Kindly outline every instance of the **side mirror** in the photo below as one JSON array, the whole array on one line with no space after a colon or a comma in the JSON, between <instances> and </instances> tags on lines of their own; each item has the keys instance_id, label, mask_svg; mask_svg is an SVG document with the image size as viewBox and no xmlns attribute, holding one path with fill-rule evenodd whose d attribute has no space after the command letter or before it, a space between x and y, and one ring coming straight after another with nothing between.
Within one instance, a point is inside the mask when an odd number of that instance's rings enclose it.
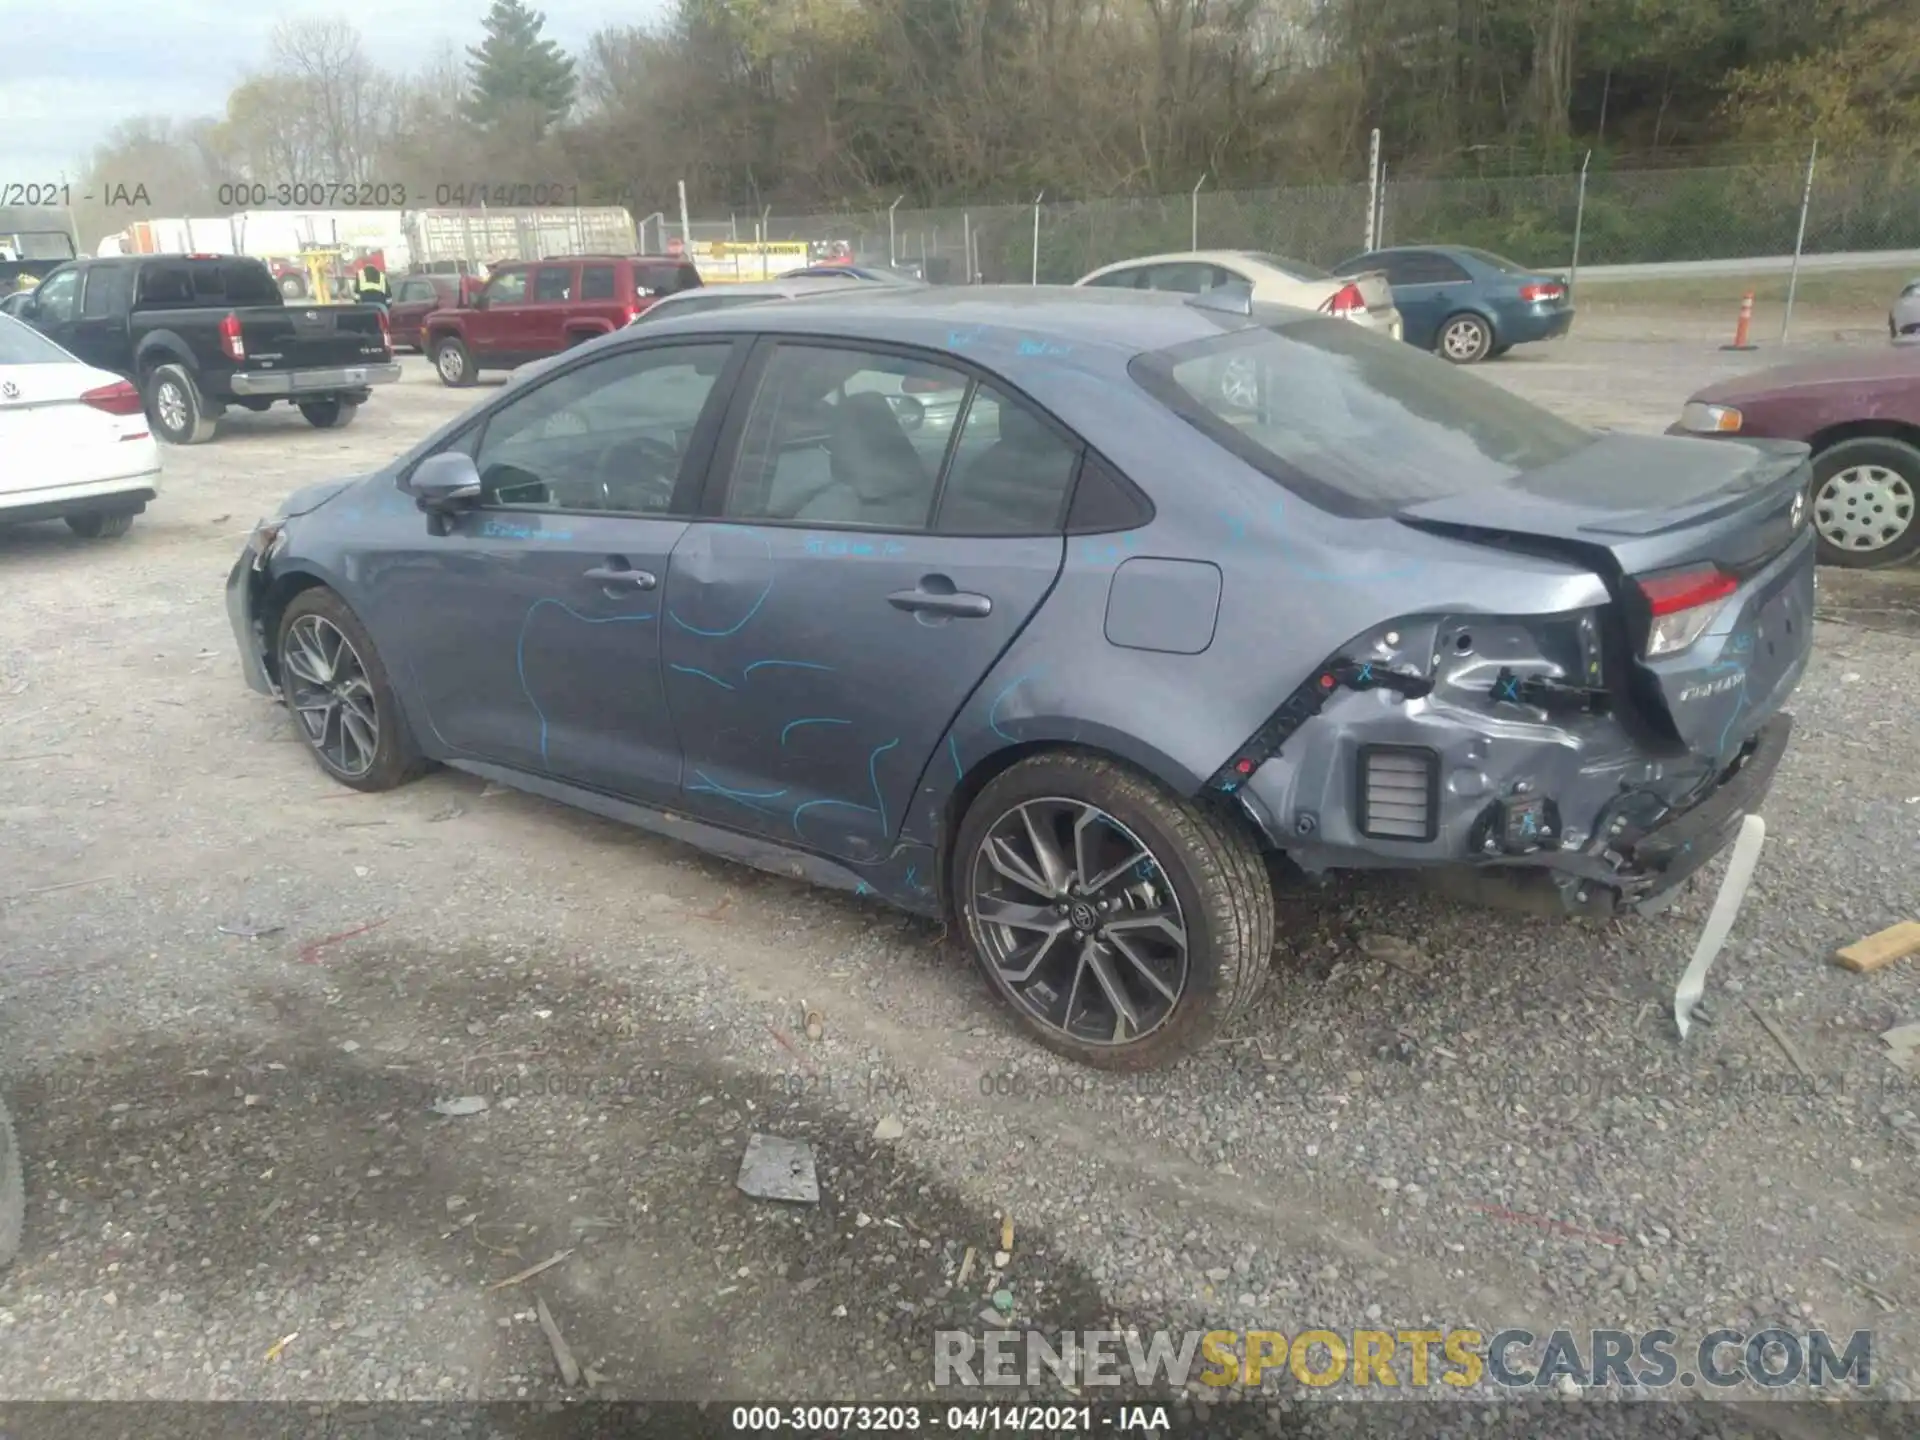
<instances>
[{"instance_id":1,"label":"side mirror","mask_svg":"<svg viewBox=\"0 0 1920 1440\"><path fill-rule=\"evenodd\" d=\"M431 515L445 515L469 506L480 498L482 486L480 474L472 457L458 452L443 452L428 457L419 464L405 482L404 489L414 497L419 508Z\"/></svg>"}]
</instances>

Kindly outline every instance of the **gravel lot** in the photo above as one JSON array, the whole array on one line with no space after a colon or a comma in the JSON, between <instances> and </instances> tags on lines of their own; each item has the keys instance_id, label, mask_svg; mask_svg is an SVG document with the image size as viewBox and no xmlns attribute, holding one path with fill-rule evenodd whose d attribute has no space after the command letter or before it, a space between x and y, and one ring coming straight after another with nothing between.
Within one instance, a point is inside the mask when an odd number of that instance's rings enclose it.
<instances>
[{"instance_id":1,"label":"gravel lot","mask_svg":"<svg viewBox=\"0 0 1920 1440\"><path fill-rule=\"evenodd\" d=\"M1896 1400L1920 1394L1920 1084L1888 1063L1877 1032L1920 1016L1915 961L1857 976L1826 963L1832 946L1912 917L1920 890L1920 626L1910 577L1835 585L1767 817L1770 842L1738 931L1708 984L1713 1023L1676 1042L1669 997L1712 895L1698 889L1666 916L1595 929L1462 908L1389 878L1288 890L1267 1000L1225 1043L1169 1073L1124 1080L1063 1068L1017 1035L968 966L929 927L445 772L389 796L358 797L321 778L280 712L241 685L220 590L249 524L294 486L374 465L470 402L417 361L342 434L311 431L292 411L234 418L212 446L168 452L167 492L124 542L87 545L55 525L0 531L9 592L0 665L0 1048L30 1170L27 1253L0 1280L0 1397L16 1398L492 1399L568 1395L534 1311L539 1295L602 1396L927 1398L931 1331L1001 1305L1017 1324L1094 1326L1620 1328L1873 1328L1875 1388ZM1634 341L1604 328L1488 367L1487 375L1599 426L1662 428L1690 389L1739 361L1699 336ZM814 1143L823 1201L794 1211L745 1198L732 1185L746 1135L761 1129ZM487 1095L486 1114L439 1116L436 1097ZM1662 1413L1668 1433L1709 1433L1717 1418ZM1337 1396L1274 1377L1267 1399ZM560 1251L569 1257L529 1281L495 1284ZM1539 1433L1486 1412L1475 1433ZM1778 1025L1813 1078L1803 1077L1760 1018ZM1618 1407L1583 1406L1594 1434ZM1016 1238L997 1269L1003 1213Z\"/></svg>"}]
</instances>

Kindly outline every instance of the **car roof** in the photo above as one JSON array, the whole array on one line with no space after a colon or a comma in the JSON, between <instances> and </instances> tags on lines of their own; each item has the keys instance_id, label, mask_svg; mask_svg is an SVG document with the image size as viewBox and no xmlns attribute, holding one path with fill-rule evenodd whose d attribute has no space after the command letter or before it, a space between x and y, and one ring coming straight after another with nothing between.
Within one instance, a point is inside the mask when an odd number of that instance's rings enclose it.
<instances>
[{"instance_id":1,"label":"car roof","mask_svg":"<svg viewBox=\"0 0 1920 1440\"><path fill-rule=\"evenodd\" d=\"M1129 258L1099 267L1094 273L1129 266L1156 263L1178 263L1182 262L1251 264L1266 269L1273 269L1257 252L1246 250L1194 250L1179 252L1170 252Z\"/></svg>"},{"instance_id":2,"label":"car roof","mask_svg":"<svg viewBox=\"0 0 1920 1440\"><path fill-rule=\"evenodd\" d=\"M1184 295L1061 286L853 286L823 281L834 288L807 305L744 307L698 313L661 324L678 332L749 329L764 333L807 333L964 352L973 341L1014 341L1013 358L1053 360L1068 346L1083 360L1099 356L1119 370L1137 354L1221 335L1225 331L1254 326L1258 320L1192 304ZM996 366L1007 367L1005 346L994 345ZM1279 307L1263 307L1287 316L1305 313Z\"/></svg>"},{"instance_id":3,"label":"car roof","mask_svg":"<svg viewBox=\"0 0 1920 1440\"><path fill-rule=\"evenodd\" d=\"M814 294L845 293L847 287L843 283L822 277L804 276L787 279L738 282L708 282L696 289L680 291L673 296L663 297L659 303L665 305L686 296L710 295L714 293L759 295L768 298L796 298Z\"/></svg>"}]
</instances>

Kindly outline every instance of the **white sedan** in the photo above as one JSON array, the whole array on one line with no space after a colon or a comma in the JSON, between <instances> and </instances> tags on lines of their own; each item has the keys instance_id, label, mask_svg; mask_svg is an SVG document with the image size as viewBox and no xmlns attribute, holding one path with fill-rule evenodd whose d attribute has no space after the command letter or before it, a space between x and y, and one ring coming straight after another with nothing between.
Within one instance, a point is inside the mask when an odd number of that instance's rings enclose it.
<instances>
[{"instance_id":1,"label":"white sedan","mask_svg":"<svg viewBox=\"0 0 1920 1440\"><path fill-rule=\"evenodd\" d=\"M161 463L138 390L120 376L91 367L28 326L0 314L0 524L61 518L82 538L108 538L123 535L159 490Z\"/></svg>"},{"instance_id":2,"label":"white sedan","mask_svg":"<svg viewBox=\"0 0 1920 1440\"><path fill-rule=\"evenodd\" d=\"M1350 319L1397 341L1403 337L1403 323L1385 274L1377 271L1343 278L1305 262L1262 251L1186 251L1143 257L1107 265L1081 278L1075 285L1198 294L1233 285L1248 285L1256 302L1288 306Z\"/></svg>"}]
</instances>

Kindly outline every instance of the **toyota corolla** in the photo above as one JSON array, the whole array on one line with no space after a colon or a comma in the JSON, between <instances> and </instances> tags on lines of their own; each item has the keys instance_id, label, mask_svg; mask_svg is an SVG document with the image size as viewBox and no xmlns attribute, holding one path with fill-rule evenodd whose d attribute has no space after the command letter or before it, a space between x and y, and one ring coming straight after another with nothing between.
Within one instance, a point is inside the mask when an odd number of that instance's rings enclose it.
<instances>
[{"instance_id":1,"label":"toyota corolla","mask_svg":"<svg viewBox=\"0 0 1920 1440\"><path fill-rule=\"evenodd\" d=\"M1805 521L1806 446L1588 432L1442 361L1334 318L1255 306L1246 295L873 287L801 304L744 307L619 331L499 394L373 474L303 490L256 527L227 592L247 682L286 703L317 763L345 786L383 791L442 763L757 865L948 919L1010 1011L1043 1043L1089 1064L1139 1068L1190 1048L1254 999L1277 937L1267 858L1281 851L1306 870L1443 867L1536 887L1572 914L1658 909L1761 805L1784 749L1813 626L1813 536ZM952 424L928 425L922 396L957 396Z\"/></svg>"}]
</instances>

